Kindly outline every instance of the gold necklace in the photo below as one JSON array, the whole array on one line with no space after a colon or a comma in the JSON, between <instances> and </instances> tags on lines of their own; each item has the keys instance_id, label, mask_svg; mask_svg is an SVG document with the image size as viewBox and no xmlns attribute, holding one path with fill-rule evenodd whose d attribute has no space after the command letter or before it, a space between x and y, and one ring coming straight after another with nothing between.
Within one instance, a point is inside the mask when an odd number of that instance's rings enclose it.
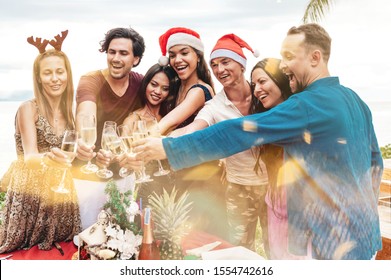
<instances>
[{"instance_id":1,"label":"gold necklace","mask_svg":"<svg viewBox=\"0 0 391 280\"><path fill-rule=\"evenodd\" d=\"M148 115L154 119L157 119L156 115L152 113L152 111L149 107L147 103L146 108L146 112Z\"/></svg>"}]
</instances>

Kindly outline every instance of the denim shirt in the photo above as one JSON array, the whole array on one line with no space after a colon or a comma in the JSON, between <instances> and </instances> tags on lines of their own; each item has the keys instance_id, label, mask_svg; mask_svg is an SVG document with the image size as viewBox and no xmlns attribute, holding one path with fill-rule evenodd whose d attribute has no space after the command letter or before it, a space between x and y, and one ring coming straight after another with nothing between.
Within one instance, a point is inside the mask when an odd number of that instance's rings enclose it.
<instances>
[{"instance_id":1,"label":"denim shirt","mask_svg":"<svg viewBox=\"0 0 391 280\"><path fill-rule=\"evenodd\" d=\"M367 105L350 89L340 85L338 77L327 77L314 82L301 93L293 95L286 101L266 112L231 120L224 121L197 132L177 138L163 138L163 145L171 166L176 169L192 166L207 161L223 158L261 144L273 143L284 147L284 164L283 181L287 191L289 248L292 254L303 255L307 253L307 244L311 243L313 257L319 259L370 259L381 247L381 238L377 205L381 178L383 170L383 163L373 126L371 113Z\"/></svg>"}]
</instances>

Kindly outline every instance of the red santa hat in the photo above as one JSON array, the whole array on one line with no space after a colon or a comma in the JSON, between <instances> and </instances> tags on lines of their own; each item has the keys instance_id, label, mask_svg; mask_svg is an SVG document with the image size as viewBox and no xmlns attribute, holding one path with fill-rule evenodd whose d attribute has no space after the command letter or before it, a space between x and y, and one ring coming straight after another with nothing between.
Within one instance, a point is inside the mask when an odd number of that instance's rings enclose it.
<instances>
[{"instance_id":1,"label":"red santa hat","mask_svg":"<svg viewBox=\"0 0 391 280\"><path fill-rule=\"evenodd\" d=\"M228 34L221 37L217 42L211 53L210 58L210 63L214 58L221 57L228 57L234 60L239 63L246 69L246 65L247 59L244 54L242 48L246 48L253 53L254 56L257 57L259 56L259 51L253 49L243 40L234 34Z\"/></svg>"},{"instance_id":2,"label":"red santa hat","mask_svg":"<svg viewBox=\"0 0 391 280\"><path fill-rule=\"evenodd\" d=\"M188 45L204 53L204 46L202 42L198 33L190 29L182 27L175 27L168 30L164 34L159 37L159 42L162 53L163 56L159 58L159 64L162 66L168 65L169 60L166 56L168 50L173 46L181 44L182 45Z\"/></svg>"}]
</instances>

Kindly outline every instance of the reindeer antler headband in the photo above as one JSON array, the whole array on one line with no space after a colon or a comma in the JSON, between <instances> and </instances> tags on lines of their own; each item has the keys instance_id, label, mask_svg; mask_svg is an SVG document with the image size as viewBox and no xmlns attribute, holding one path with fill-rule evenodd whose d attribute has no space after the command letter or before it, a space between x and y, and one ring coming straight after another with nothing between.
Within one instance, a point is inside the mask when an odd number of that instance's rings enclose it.
<instances>
[{"instance_id":1,"label":"reindeer antler headband","mask_svg":"<svg viewBox=\"0 0 391 280\"><path fill-rule=\"evenodd\" d=\"M49 44L54 47L55 50L61 51L62 44L68 33L68 30L66 30L61 32L61 37L59 34L54 37L56 39L54 40L49 41L45 39L42 42L42 38L36 37L36 40L33 39L33 36L31 36L27 38L27 42L35 46L39 51L41 53L45 52L45 51L47 44Z\"/></svg>"}]
</instances>

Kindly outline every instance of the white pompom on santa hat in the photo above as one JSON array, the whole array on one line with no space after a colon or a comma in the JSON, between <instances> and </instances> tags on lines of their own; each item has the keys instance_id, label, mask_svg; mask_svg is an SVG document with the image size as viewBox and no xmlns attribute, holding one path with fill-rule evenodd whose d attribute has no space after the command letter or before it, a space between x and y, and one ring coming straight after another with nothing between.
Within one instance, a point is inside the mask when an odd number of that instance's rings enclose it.
<instances>
[{"instance_id":1,"label":"white pompom on santa hat","mask_svg":"<svg viewBox=\"0 0 391 280\"><path fill-rule=\"evenodd\" d=\"M198 33L190 29L182 27L175 27L168 30L162 35L159 38L159 44L161 49L162 55L158 61L161 66L165 66L169 64L169 59L166 55L168 50L173 46L178 45L188 45L201 52L204 53L204 46L202 42Z\"/></svg>"},{"instance_id":2,"label":"white pompom on santa hat","mask_svg":"<svg viewBox=\"0 0 391 280\"><path fill-rule=\"evenodd\" d=\"M221 57L227 57L232 59L241 64L246 69L246 65L247 59L243 52L242 48L246 48L253 53L254 57L259 57L259 50L254 50L243 40L235 34L228 34L221 37L217 42L211 53L210 58L210 63L214 58Z\"/></svg>"}]
</instances>

